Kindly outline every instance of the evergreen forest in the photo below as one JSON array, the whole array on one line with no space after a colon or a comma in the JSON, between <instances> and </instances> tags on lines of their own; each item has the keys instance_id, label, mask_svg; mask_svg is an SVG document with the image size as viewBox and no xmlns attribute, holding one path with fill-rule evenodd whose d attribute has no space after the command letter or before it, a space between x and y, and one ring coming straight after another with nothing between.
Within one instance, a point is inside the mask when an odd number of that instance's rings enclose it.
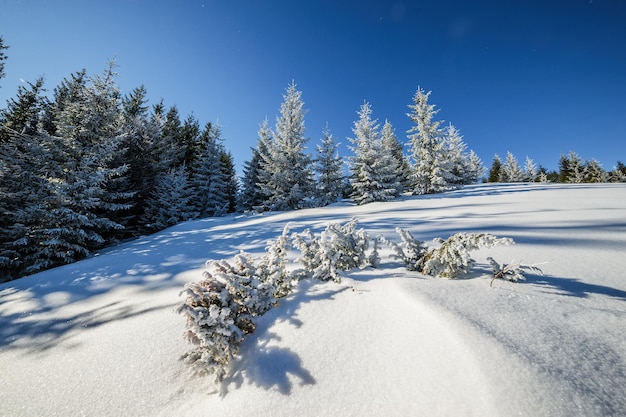
<instances>
[{"instance_id":1,"label":"evergreen forest","mask_svg":"<svg viewBox=\"0 0 626 417\"><path fill-rule=\"evenodd\" d=\"M523 168L510 152L503 162L496 154L488 173L479 157L466 147L459 129L436 119L438 108L429 102L430 93L418 87L407 114L413 124L404 141L399 139L390 121L378 122L368 101L363 103L353 124L349 148L352 154L344 158L338 154L339 145L327 125L313 154L308 151L304 125L305 110L301 92L293 81L287 86L274 127L266 120L260 122L256 144L239 177L217 124L200 122L194 115L181 116L176 106L166 107L163 101L150 105L144 85L125 93L117 87L114 60L100 74L88 74L84 69L71 74L49 93L42 78L23 84L0 111L0 283L87 257L108 246L164 229L183 221L238 212L257 212L325 206L346 197L359 204L393 199L404 193L417 194L437 193L480 181L501 182L532 181L572 182L626 181L626 167L619 162L612 172L605 172L596 160L584 161L573 152L561 156L558 173L544 170L527 157ZM4 74L7 48L0 37L0 79Z\"/></svg>"}]
</instances>

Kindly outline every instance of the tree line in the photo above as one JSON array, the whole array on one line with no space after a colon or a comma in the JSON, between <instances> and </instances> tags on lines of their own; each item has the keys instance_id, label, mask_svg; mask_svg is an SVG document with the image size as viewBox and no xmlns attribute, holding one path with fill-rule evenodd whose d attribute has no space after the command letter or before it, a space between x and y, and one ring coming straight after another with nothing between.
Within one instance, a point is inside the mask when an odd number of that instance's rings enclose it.
<instances>
[{"instance_id":1,"label":"tree line","mask_svg":"<svg viewBox=\"0 0 626 417\"><path fill-rule=\"evenodd\" d=\"M626 182L626 166L619 160L611 171L606 171L597 159L584 160L573 150L559 156L558 171L550 171L543 167L534 163L532 159L526 156L523 167L509 150L504 161L499 156L495 155L484 182L547 182L570 183L595 183L618 182Z\"/></svg>"},{"instance_id":2,"label":"tree line","mask_svg":"<svg viewBox=\"0 0 626 417\"><path fill-rule=\"evenodd\" d=\"M479 157L467 147L458 129L435 118L439 110L429 102L430 93L418 88L406 114L413 123L405 141L400 141L389 119L379 124L368 101L361 105L353 125L349 148L353 155L339 155L339 144L326 125L314 155L307 151L304 102L293 80L287 87L273 127L267 118L260 123L255 147L251 148L251 156L244 164L242 178L237 176L232 155L226 148L218 124L208 123L202 125L193 114L182 119L176 106L166 107L163 102L149 105L145 87L141 85L124 96L116 84L115 62L111 62L101 74L89 75L84 69L67 76L48 97L43 78L19 86L17 93L0 112L0 282L79 260L118 242L157 231L187 220L238 212L261 212L269 210L288 210L327 205L348 197L358 204L390 200L404 193L420 194L435 193L480 181L486 171ZM0 77L4 75L5 47L0 36Z\"/></svg>"}]
</instances>

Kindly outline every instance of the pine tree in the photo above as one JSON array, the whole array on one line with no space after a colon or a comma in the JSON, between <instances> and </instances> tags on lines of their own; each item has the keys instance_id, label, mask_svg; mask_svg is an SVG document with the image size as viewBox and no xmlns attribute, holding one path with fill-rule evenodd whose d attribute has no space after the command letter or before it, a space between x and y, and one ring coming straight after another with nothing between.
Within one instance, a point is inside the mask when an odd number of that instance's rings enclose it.
<instances>
[{"instance_id":1,"label":"pine tree","mask_svg":"<svg viewBox=\"0 0 626 417\"><path fill-rule=\"evenodd\" d=\"M622 161L617 161L616 165L614 166L612 171L608 174L608 181L611 182L626 182L626 165L621 162Z\"/></svg>"},{"instance_id":2,"label":"pine tree","mask_svg":"<svg viewBox=\"0 0 626 417\"><path fill-rule=\"evenodd\" d=\"M39 77L35 83L27 83L29 88L19 85L16 99L9 99L7 103L7 108L0 111L0 142L8 142L11 131L31 135L35 134L39 129L39 125L44 112L49 104L49 100L42 94L46 91L43 87L44 83L43 77Z\"/></svg>"},{"instance_id":3,"label":"pine tree","mask_svg":"<svg viewBox=\"0 0 626 417\"><path fill-rule=\"evenodd\" d=\"M608 182L608 176L606 172L603 168L599 161L595 159L591 159L585 163L585 173L584 182L591 183L601 183Z\"/></svg>"},{"instance_id":4,"label":"pine tree","mask_svg":"<svg viewBox=\"0 0 626 417\"><path fill-rule=\"evenodd\" d=\"M178 168L184 164L186 150L181 147L182 139L182 125L177 107L172 105L166 113L162 127L160 140L157 149L159 156L159 172L166 173L172 168Z\"/></svg>"},{"instance_id":5,"label":"pine tree","mask_svg":"<svg viewBox=\"0 0 626 417\"><path fill-rule=\"evenodd\" d=\"M443 121L432 120L439 110L427 103L431 92L427 93L419 87L413 98L413 104L408 107L413 111L406 114L416 125L407 131L412 148L412 157L415 163L414 180L415 187L413 191L414 194L425 194L441 192L449 189L453 179L450 162L446 158L445 147L440 126Z\"/></svg>"},{"instance_id":6,"label":"pine tree","mask_svg":"<svg viewBox=\"0 0 626 417\"><path fill-rule=\"evenodd\" d=\"M317 146L317 151L318 155L316 161L315 170L317 173L317 198L319 206L324 206L336 202L342 195L344 182L343 165L343 160L339 157L338 150L339 144L334 139L327 125L322 133L321 144Z\"/></svg>"},{"instance_id":7,"label":"pine tree","mask_svg":"<svg viewBox=\"0 0 626 417\"><path fill-rule=\"evenodd\" d=\"M39 229L47 220L49 211L47 203L53 195L52 185L48 180L48 176L54 176L55 168L52 158L55 150L39 136L33 136L12 132L7 143L0 143L0 283L24 275L25 271L32 272L50 265L40 264L41 268L32 266L38 263L37 252L41 242L36 235Z\"/></svg>"},{"instance_id":8,"label":"pine tree","mask_svg":"<svg viewBox=\"0 0 626 417\"><path fill-rule=\"evenodd\" d=\"M199 122L195 116L191 113L185 120L181 128L179 138L180 142L178 145L182 152L182 160L177 163L185 165L192 169L192 176L193 174L193 169L196 165L197 160L200 158L204 151L204 142L200 137L201 131Z\"/></svg>"},{"instance_id":9,"label":"pine tree","mask_svg":"<svg viewBox=\"0 0 626 417\"><path fill-rule=\"evenodd\" d=\"M376 201L387 201L399 195L402 188L399 178L399 167L391 152L390 148L383 148L378 122L371 118L372 110L370 104L365 102L358 113L359 119L355 121L353 129L354 137L349 139L352 144L349 148L354 152L354 156L350 158L350 167L352 191L352 198L358 205Z\"/></svg>"},{"instance_id":10,"label":"pine tree","mask_svg":"<svg viewBox=\"0 0 626 417\"><path fill-rule=\"evenodd\" d=\"M149 229L156 231L175 225L180 222L190 219L194 213L190 211L190 206L192 195L188 181L188 175L185 165L171 169L166 173L159 175L153 192L146 201L146 207L143 221Z\"/></svg>"},{"instance_id":11,"label":"pine tree","mask_svg":"<svg viewBox=\"0 0 626 417\"><path fill-rule=\"evenodd\" d=\"M4 70L5 66L5 62L7 58L7 56L5 52L4 51L9 48L9 47L5 45L2 36L0 36L0 79L4 77L5 76L5 72Z\"/></svg>"},{"instance_id":12,"label":"pine tree","mask_svg":"<svg viewBox=\"0 0 626 417\"><path fill-rule=\"evenodd\" d=\"M397 168L397 172L396 176L401 186L399 193L412 188L411 171L410 163L404 152L404 145L398 140L393 127L390 122L386 119L381 132L382 145L386 153L390 153L394 161Z\"/></svg>"},{"instance_id":13,"label":"pine tree","mask_svg":"<svg viewBox=\"0 0 626 417\"><path fill-rule=\"evenodd\" d=\"M478 183L485 173L485 168L482 161L478 155L472 150L470 150L467 160L468 166L468 170L466 173L465 184L473 184Z\"/></svg>"},{"instance_id":14,"label":"pine tree","mask_svg":"<svg viewBox=\"0 0 626 417\"><path fill-rule=\"evenodd\" d=\"M72 126L77 126L80 120L79 112L70 113L65 111L67 106L73 103L84 102L84 91L86 88L87 80L86 69L70 74L70 79L65 78L54 90L54 99L51 104L46 110L43 124L45 132L52 136L61 136L59 130L68 135L72 134Z\"/></svg>"},{"instance_id":15,"label":"pine tree","mask_svg":"<svg viewBox=\"0 0 626 417\"><path fill-rule=\"evenodd\" d=\"M121 191L134 193L129 211L123 212L119 222L126 226L128 234L141 233L143 230L140 220L144 214L145 202L154 189L159 171L157 148L160 140L162 120L161 115L157 112L150 115L147 103L147 91L143 85L134 90L122 100L122 129L124 138L121 147L123 149L119 163L128 165L128 169L125 182L118 185Z\"/></svg>"},{"instance_id":16,"label":"pine tree","mask_svg":"<svg viewBox=\"0 0 626 417\"><path fill-rule=\"evenodd\" d=\"M584 182L585 176L585 164L581 157L576 152L572 150L565 156L561 155L559 166L560 167L559 178L561 182L570 183L580 183Z\"/></svg>"},{"instance_id":17,"label":"pine tree","mask_svg":"<svg viewBox=\"0 0 626 417\"><path fill-rule=\"evenodd\" d=\"M235 165L232 154L224 148L220 154L221 170L226 181L225 189L224 191L227 202L227 213L234 213L237 209L237 199L239 187L239 183L235 168Z\"/></svg>"},{"instance_id":18,"label":"pine tree","mask_svg":"<svg viewBox=\"0 0 626 417\"><path fill-rule=\"evenodd\" d=\"M252 156L250 160L245 162L243 170L244 175L242 180L241 193L239 196L239 208L243 211L253 211L261 212L269 209L268 202L270 192L268 184L270 175L264 168L271 162L268 149L271 145L272 139L272 133L269 127L269 122L266 118L261 124L259 128L256 148L252 148Z\"/></svg>"},{"instance_id":19,"label":"pine tree","mask_svg":"<svg viewBox=\"0 0 626 417\"><path fill-rule=\"evenodd\" d=\"M224 150L221 141L221 128L208 122L202 133L200 138L203 148L199 157L192 168L191 185L193 192L192 202L195 212L200 216L220 216L225 214L228 210L229 202L226 190L228 179L222 169L222 164L221 157Z\"/></svg>"},{"instance_id":20,"label":"pine tree","mask_svg":"<svg viewBox=\"0 0 626 417\"><path fill-rule=\"evenodd\" d=\"M495 183L496 182L500 182L500 181L502 177L502 162L499 156L496 154L494 157L492 164L490 168L488 177L487 182Z\"/></svg>"},{"instance_id":21,"label":"pine tree","mask_svg":"<svg viewBox=\"0 0 626 417\"><path fill-rule=\"evenodd\" d=\"M54 152L56 170L46 174L54 193L47 201L46 221L37 231L41 243L38 245L39 259L47 260L51 265L72 262L104 246L107 241L115 239L115 234L122 226L111 219L115 213L128 208L128 200L133 194L115 192L110 189L113 180L122 176L127 170L126 165L116 165L123 137L120 127L120 95L114 81L115 76L113 61L102 76L91 77L87 85L80 76L65 92L55 109L60 110L55 121L57 136L51 136L42 131L37 139L50 145Z\"/></svg>"},{"instance_id":22,"label":"pine tree","mask_svg":"<svg viewBox=\"0 0 626 417\"><path fill-rule=\"evenodd\" d=\"M537 168L532 159L527 156L526 156L525 160L525 164L523 172L524 181L529 182L534 182L536 181L538 177Z\"/></svg>"},{"instance_id":23,"label":"pine tree","mask_svg":"<svg viewBox=\"0 0 626 417\"><path fill-rule=\"evenodd\" d=\"M520 182L524 181L524 173L521 168L515 156L509 151L507 151L507 155L501 171L502 177L500 182Z\"/></svg>"},{"instance_id":24,"label":"pine tree","mask_svg":"<svg viewBox=\"0 0 626 417\"><path fill-rule=\"evenodd\" d=\"M281 115L277 118L274 137L268 149L269 153L269 159L265 161L264 169L269 175L269 179L265 185L269 195L269 205L272 210L279 210L296 209L306 207L314 194L314 183L311 157L305 153L305 147L307 140L305 136L304 115L302 93L296 89L296 84L293 82L287 87L280 110Z\"/></svg>"}]
</instances>

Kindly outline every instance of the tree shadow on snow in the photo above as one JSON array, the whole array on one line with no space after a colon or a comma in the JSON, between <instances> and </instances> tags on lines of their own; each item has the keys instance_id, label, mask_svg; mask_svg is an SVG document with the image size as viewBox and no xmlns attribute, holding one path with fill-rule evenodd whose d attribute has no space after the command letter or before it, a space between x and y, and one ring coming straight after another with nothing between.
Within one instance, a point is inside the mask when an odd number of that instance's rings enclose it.
<instances>
[{"instance_id":1,"label":"tree shadow on snow","mask_svg":"<svg viewBox=\"0 0 626 417\"><path fill-rule=\"evenodd\" d=\"M531 284L540 288L547 293L582 298L587 298L593 294L606 296L626 301L626 291L612 287L595 284L587 283L575 278L556 277L548 275L542 275L530 273L524 273L525 280L517 282L518 285L526 285ZM471 272L455 279L473 279L486 277L492 280L492 272L490 266L485 264L478 264L473 267ZM496 279L497 282L503 279Z\"/></svg>"},{"instance_id":2,"label":"tree shadow on snow","mask_svg":"<svg viewBox=\"0 0 626 417\"><path fill-rule=\"evenodd\" d=\"M528 275L525 282L532 284L554 291L559 294L582 298L588 298L591 294L602 295L626 301L626 291L611 287L595 284L587 283L577 279L546 276Z\"/></svg>"},{"instance_id":3,"label":"tree shadow on snow","mask_svg":"<svg viewBox=\"0 0 626 417\"><path fill-rule=\"evenodd\" d=\"M242 344L238 354L232 361L230 370L220 388L220 395L225 396L232 385L236 390L245 383L267 390L276 390L283 395L289 395L295 383L301 386L316 384L314 376L307 370L297 352L282 344L282 339L277 333L269 330L273 325L283 321L297 328L301 327L303 323L298 317L298 311L303 304L323 300L332 300L335 295L348 289L347 286L332 286L309 280L301 281L297 290L289 296L280 300L279 306L269 311L259 318L255 332L249 335Z\"/></svg>"}]
</instances>

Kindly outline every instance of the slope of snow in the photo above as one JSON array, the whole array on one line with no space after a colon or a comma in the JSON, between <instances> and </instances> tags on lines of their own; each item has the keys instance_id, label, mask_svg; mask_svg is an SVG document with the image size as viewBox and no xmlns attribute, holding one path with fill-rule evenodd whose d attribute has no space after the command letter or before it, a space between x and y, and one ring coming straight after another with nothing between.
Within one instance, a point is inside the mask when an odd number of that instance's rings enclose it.
<instances>
[{"instance_id":1,"label":"slope of snow","mask_svg":"<svg viewBox=\"0 0 626 417\"><path fill-rule=\"evenodd\" d=\"M470 186L456 192L357 206L343 203L320 209L192 221L114 248L87 260L0 285L0 416L75 415L191 416L222 415L288 416L299 415L453 415L499 416L520 415L626 415L626 185L580 185L504 184ZM184 318L174 312L183 283L200 279L204 261L231 257L241 249L262 254L267 240L276 238L288 222L296 232L308 226L319 232L330 221L344 222L354 215L371 235L382 234L396 241L395 227L409 228L416 238L428 241L462 231L481 231L514 238L517 244L474 252L477 266L470 276L455 280L436 279L409 272L383 252L381 268L349 272L341 284L303 281L295 292L259 320L257 331L246 339L232 365L228 381L215 393L207 380L189 378L179 358L189 348L183 338ZM544 275L529 275L523 283L496 281L491 289L487 256L506 263L516 259L528 264L539 263Z\"/></svg>"}]
</instances>

